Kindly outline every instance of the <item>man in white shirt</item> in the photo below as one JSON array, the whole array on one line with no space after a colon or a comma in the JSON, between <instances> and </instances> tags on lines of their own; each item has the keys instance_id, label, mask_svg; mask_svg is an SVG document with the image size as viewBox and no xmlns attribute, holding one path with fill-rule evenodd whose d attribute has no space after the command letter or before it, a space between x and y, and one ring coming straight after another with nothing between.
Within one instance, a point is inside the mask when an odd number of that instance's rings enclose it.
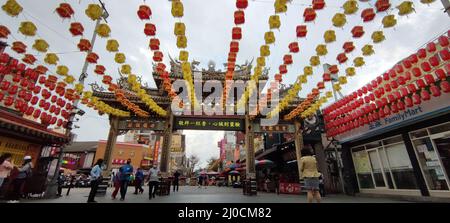
<instances>
[{"instance_id":1,"label":"man in white shirt","mask_svg":"<svg viewBox=\"0 0 450 223\"><path fill-rule=\"evenodd\" d=\"M155 198L156 191L158 186L159 178L159 170L158 170L156 165L152 165L154 166L149 170L149 199Z\"/></svg>"}]
</instances>

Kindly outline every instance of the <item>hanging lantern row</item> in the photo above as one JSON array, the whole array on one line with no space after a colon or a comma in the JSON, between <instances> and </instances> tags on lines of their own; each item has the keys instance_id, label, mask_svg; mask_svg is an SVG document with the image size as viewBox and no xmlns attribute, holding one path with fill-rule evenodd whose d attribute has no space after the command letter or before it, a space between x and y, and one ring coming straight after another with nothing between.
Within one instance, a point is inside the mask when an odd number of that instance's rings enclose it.
<instances>
[{"instance_id":1,"label":"hanging lantern row","mask_svg":"<svg viewBox=\"0 0 450 223\"><path fill-rule=\"evenodd\" d=\"M131 88L144 103L153 111L159 115L163 117L167 115L167 112L163 109L148 95L144 89L141 89L141 84L137 81L137 77L134 75L129 75L128 78L128 83L130 84Z\"/></svg>"},{"instance_id":2,"label":"hanging lantern row","mask_svg":"<svg viewBox=\"0 0 450 223\"><path fill-rule=\"evenodd\" d=\"M81 102L89 107L92 107L99 112L100 115L105 114L106 114L119 117L130 117L130 112L123 111L112 107L100 100L96 97L92 96L92 92L86 91L87 92L83 92L83 96Z\"/></svg>"},{"instance_id":3,"label":"hanging lantern row","mask_svg":"<svg viewBox=\"0 0 450 223\"><path fill-rule=\"evenodd\" d=\"M139 108L139 106L129 101L125 96L125 91L121 89L118 89L114 91L117 100L130 111L133 111L137 116L145 118L149 117L149 113Z\"/></svg>"}]
</instances>

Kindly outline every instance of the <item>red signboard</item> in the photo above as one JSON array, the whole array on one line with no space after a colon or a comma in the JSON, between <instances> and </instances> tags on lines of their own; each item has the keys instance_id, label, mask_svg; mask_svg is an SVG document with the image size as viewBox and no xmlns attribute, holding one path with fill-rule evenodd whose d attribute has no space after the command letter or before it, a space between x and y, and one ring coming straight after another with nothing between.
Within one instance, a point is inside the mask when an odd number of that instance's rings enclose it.
<instances>
[{"instance_id":1,"label":"red signboard","mask_svg":"<svg viewBox=\"0 0 450 223\"><path fill-rule=\"evenodd\" d=\"M158 160L158 156L160 140L157 140L155 143L154 149L153 164L156 165L157 165Z\"/></svg>"},{"instance_id":2,"label":"red signboard","mask_svg":"<svg viewBox=\"0 0 450 223\"><path fill-rule=\"evenodd\" d=\"M300 184L296 183L280 183L280 193L289 194L300 194L301 189Z\"/></svg>"}]
</instances>

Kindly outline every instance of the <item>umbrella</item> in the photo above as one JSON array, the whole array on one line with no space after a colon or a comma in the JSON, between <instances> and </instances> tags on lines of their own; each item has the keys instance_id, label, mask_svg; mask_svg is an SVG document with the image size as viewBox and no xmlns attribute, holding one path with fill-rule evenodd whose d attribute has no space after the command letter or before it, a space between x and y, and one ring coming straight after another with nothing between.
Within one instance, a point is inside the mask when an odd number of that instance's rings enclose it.
<instances>
[{"instance_id":1,"label":"umbrella","mask_svg":"<svg viewBox=\"0 0 450 223\"><path fill-rule=\"evenodd\" d=\"M256 167L265 167L270 168L274 166L275 165L273 161L269 160L258 160L260 161L256 161Z\"/></svg>"},{"instance_id":2,"label":"umbrella","mask_svg":"<svg viewBox=\"0 0 450 223\"><path fill-rule=\"evenodd\" d=\"M234 171L230 171L229 174L232 175L240 175L240 172L239 171L233 170Z\"/></svg>"}]
</instances>

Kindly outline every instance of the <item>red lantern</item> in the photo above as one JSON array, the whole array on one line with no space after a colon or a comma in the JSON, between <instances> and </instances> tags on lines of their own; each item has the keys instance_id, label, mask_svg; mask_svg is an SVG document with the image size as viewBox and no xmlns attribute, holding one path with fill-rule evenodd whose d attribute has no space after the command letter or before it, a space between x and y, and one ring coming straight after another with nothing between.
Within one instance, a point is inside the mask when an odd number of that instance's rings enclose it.
<instances>
[{"instance_id":1,"label":"red lantern","mask_svg":"<svg viewBox=\"0 0 450 223\"><path fill-rule=\"evenodd\" d=\"M280 74L286 74L287 72L287 68L285 64L281 65L279 67Z\"/></svg>"},{"instance_id":2,"label":"red lantern","mask_svg":"<svg viewBox=\"0 0 450 223\"><path fill-rule=\"evenodd\" d=\"M284 55L283 60L285 65L289 65L293 63L292 55L289 54L285 54L287 55Z\"/></svg>"},{"instance_id":3,"label":"red lantern","mask_svg":"<svg viewBox=\"0 0 450 223\"><path fill-rule=\"evenodd\" d=\"M289 49L291 53L298 53L299 51L299 46L298 42L293 42L289 44Z\"/></svg>"},{"instance_id":4,"label":"red lantern","mask_svg":"<svg viewBox=\"0 0 450 223\"><path fill-rule=\"evenodd\" d=\"M307 26L305 25L300 25L296 27L296 33L298 38L301 38L306 36L307 34Z\"/></svg>"},{"instance_id":5,"label":"red lantern","mask_svg":"<svg viewBox=\"0 0 450 223\"><path fill-rule=\"evenodd\" d=\"M104 75L106 68L102 65L96 65L94 72L99 75Z\"/></svg>"},{"instance_id":6,"label":"red lantern","mask_svg":"<svg viewBox=\"0 0 450 223\"><path fill-rule=\"evenodd\" d=\"M449 44L449 40L447 36L443 35L439 37L438 40L439 44L443 47L447 47Z\"/></svg>"},{"instance_id":7,"label":"red lantern","mask_svg":"<svg viewBox=\"0 0 450 223\"><path fill-rule=\"evenodd\" d=\"M163 63L158 63L156 67L157 72L160 73L164 72L165 68L166 70L166 65Z\"/></svg>"},{"instance_id":8,"label":"red lantern","mask_svg":"<svg viewBox=\"0 0 450 223\"><path fill-rule=\"evenodd\" d=\"M140 7L139 5L139 10L137 11L138 17L142 20L146 20L150 19L150 17L152 14L150 7L149 7L146 5L141 5Z\"/></svg>"},{"instance_id":9,"label":"red lantern","mask_svg":"<svg viewBox=\"0 0 450 223\"><path fill-rule=\"evenodd\" d=\"M331 81L331 74L329 73L324 73L323 76L323 81L327 82L330 81Z\"/></svg>"},{"instance_id":10,"label":"red lantern","mask_svg":"<svg viewBox=\"0 0 450 223\"><path fill-rule=\"evenodd\" d=\"M377 12L381 12L385 11L390 8L391 4L390 4L389 0L377 0L376 4L375 2L375 7L377 8Z\"/></svg>"},{"instance_id":11,"label":"red lantern","mask_svg":"<svg viewBox=\"0 0 450 223\"><path fill-rule=\"evenodd\" d=\"M329 67L329 70L331 74L335 74L339 72L338 66L337 65L333 65Z\"/></svg>"},{"instance_id":12,"label":"red lantern","mask_svg":"<svg viewBox=\"0 0 450 223\"><path fill-rule=\"evenodd\" d=\"M312 0L312 5L314 10L318 10L323 9L325 5L325 1L323 0Z\"/></svg>"},{"instance_id":13,"label":"red lantern","mask_svg":"<svg viewBox=\"0 0 450 223\"><path fill-rule=\"evenodd\" d=\"M34 70L35 72L41 75L45 74L48 70L48 68L46 68L46 67L42 65L38 65Z\"/></svg>"},{"instance_id":14,"label":"red lantern","mask_svg":"<svg viewBox=\"0 0 450 223\"><path fill-rule=\"evenodd\" d=\"M410 55L408 59L412 64L416 64L418 62L418 58L417 54L414 54Z\"/></svg>"},{"instance_id":15,"label":"red lantern","mask_svg":"<svg viewBox=\"0 0 450 223\"><path fill-rule=\"evenodd\" d=\"M438 78L438 79L443 80L447 79L446 78L446 74L444 70L442 69L437 69L435 72L435 73Z\"/></svg>"},{"instance_id":16,"label":"red lantern","mask_svg":"<svg viewBox=\"0 0 450 223\"><path fill-rule=\"evenodd\" d=\"M362 11L361 16L363 18L363 22L368 22L373 20L376 14L375 13L373 9L374 8L367 8Z\"/></svg>"},{"instance_id":17,"label":"red lantern","mask_svg":"<svg viewBox=\"0 0 450 223\"><path fill-rule=\"evenodd\" d=\"M86 60L87 62L95 64L99 58L99 57L96 53L92 52L88 54L86 58Z\"/></svg>"},{"instance_id":18,"label":"red lantern","mask_svg":"<svg viewBox=\"0 0 450 223\"><path fill-rule=\"evenodd\" d=\"M242 39L242 29L239 27L234 27L232 30L232 39L234 40L238 40Z\"/></svg>"},{"instance_id":19,"label":"red lantern","mask_svg":"<svg viewBox=\"0 0 450 223\"><path fill-rule=\"evenodd\" d=\"M282 82L282 75L280 74L275 74L275 80L281 82Z\"/></svg>"},{"instance_id":20,"label":"red lantern","mask_svg":"<svg viewBox=\"0 0 450 223\"><path fill-rule=\"evenodd\" d=\"M84 29L84 28L81 23L75 22L73 23L71 23L69 31L70 31L73 36L83 35Z\"/></svg>"},{"instance_id":21,"label":"red lantern","mask_svg":"<svg viewBox=\"0 0 450 223\"><path fill-rule=\"evenodd\" d=\"M425 88L427 86L424 81L423 79L418 79L416 82L418 87L421 88Z\"/></svg>"},{"instance_id":22,"label":"red lantern","mask_svg":"<svg viewBox=\"0 0 450 223\"><path fill-rule=\"evenodd\" d=\"M236 7L239 9L243 9L247 8L248 4L248 0L237 0L236 3Z\"/></svg>"},{"instance_id":23,"label":"red lantern","mask_svg":"<svg viewBox=\"0 0 450 223\"><path fill-rule=\"evenodd\" d=\"M450 92L450 83L444 80L442 82L441 80L440 87L441 88L443 92L448 93Z\"/></svg>"},{"instance_id":24,"label":"red lantern","mask_svg":"<svg viewBox=\"0 0 450 223\"><path fill-rule=\"evenodd\" d=\"M235 41L232 41L230 44L230 52L236 53L239 52L239 42Z\"/></svg>"},{"instance_id":25,"label":"red lantern","mask_svg":"<svg viewBox=\"0 0 450 223\"><path fill-rule=\"evenodd\" d=\"M426 47L426 50L431 53L436 51L436 44L433 42L429 42Z\"/></svg>"},{"instance_id":26,"label":"red lantern","mask_svg":"<svg viewBox=\"0 0 450 223\"><path fill-rule=\"evenodd\" d=\"M156 33L156 27L155 25L150 23L146 23L145 25L144 32L147 36L154 36Z\"/></svg>"},{"instance_id":27,"label":"red lantern","mask_svg":"<svg viewBox=\"0 0 450 223\"><path fill-rule=\"evenodd\" d=\"M324 82L318 82L317 87L319 89L324 89L325 87Z\"/></svg>"},{"instance_id":28,"label":"red lantern","mask_svg":"<svg viewBox=\"0 0 450 223\"><path fill-rule=\"evenodd\" d=\"M0 25L0 38L7 38L7 37L10 33L10 31L6 26Z\"/></svg>"},{"instance_id":29,"label":"red lantern","mask_svg":"<svg viewBox=\"0 0 450 223\"><path fill-rule=\"evenodd\" d=\"M430 85L434 83L435 83L435 77L434 79L433 75L429 74L426 74L424 77L425 80L428 85Z\"/></svg>"},{"instance_id":30,"label":"red lantern","mask_svg":"<svg viewBox=\"0 0 450 223\"><path fill-rule=\"evenodd\" d=\"M82 51L87 51L91 50L91 46L92 48L90 41L86 39L80 39L80 40L77 46L78 46L79 50Z\"/></svg>"},{"instance_id":31,"label":"red lantern","mask_svg":"<svg viewBox=\"0 0 450 223\"><path fill-rule=\"evenodd\" d=\"M112 80L112 77L108 75L104 75L102 81L103 83L108 85L111 84ZM66 110L67 109L67 105L69 105L68 103L66 106Z\"/></svg>"},{"instance_id":32,"label":"red lantern","mask_svg":"<svg viewBox=\"0 0 450 223\"><path fill-rule=\"evenodd\" d=\"M227 70L229 72L233 72L235 69L235 64L233 63L228 63Z\"/></svg>"},{"instance_id":33,"label":"red lantern","mask_svg":"<svg viewBox=\"0 0 450 223\"><path fill-rule=\"evenodd\" d=\"M151 38L153 39L150 39L149 46L152 51L154 51L159 50L160 44L160 43L159 39L155 38Z\"/></svg>"},{"instance_id":34,"label":"red lantern","mask_svg":"<svg viewBox=\"0 0 450 223\"><path fill-rule=\"evenodd\" d=\"M13 95L17 94L18 88L18 86L16 85L12 85L8 90L9 95Z\"/></svg>"},{"instance_id":35,"label":"red lantern","mask_svg":"<svg viewBox=\"0 0 450 223\"><path fill-rule=\"evenodd\" d=\"M341 53L339 54L338 54L337 58L336 58L339 63L341 64L347 61L348 59L345 53Z\"/></svg>"},{"instance_id":36,"label":"red lantern","mask_svg":"<svg viewBox=\"0 0 450 223\"><path fill-rule=\"evenodd\" d=\"M353 51L355 49L355 45L354 47L353 42L345 42L343 46L343 48L345 52L345 53L349 53Z\"/></svg>"},{"instance_id":37,"label":"red lantern","mask_svg":"<svg viewBox=\"0 0 450 223\"><path fill-rule=\"evenodd\" d=\"M36 109L35 109L33 113L33 117L36 119L40 117L41 111L42 110Z\"/></svg>"},{"instance_id":38,"label":"red lantern","mask_svg":"<svg viewBox=\"0 0 450 223\"><path fill-rule=\"evenodd\" d=\"M314 9L312 8L305 8L304 13L303 15L304 19L305 22L309 22L315 20L316 16L316 13Z\"/></svg>"},{"instance_id":39,"label":"red lantern","mask_svg":"<svg viewBox=\"0 0 450 223\"><path fill-rule=\"evenodd\" d=\"M413 101L410 97L406 97L405 100L406 107L410 108L411 107L413 106Z\"/></svg>"},{"instance_id":40,"label":"red lantern","mask_svg":"<svg viewBox=\"0 0 450 223\"><path fill-rule=\"evenodd\" d=\"M0 83L0 89L4 91L6 91L11 85L12 84L8 81L4 80Z\"/></svg>"},{"instance_id":41,"label":"red lantern","mask_svg":"<svg viewBox=\"0 0 450 223\"><path fill-rule=\"evenodd\" d=\"M421 48L423 49L419 49L417 53L417 56L422 59L426 58L427 54L425 49Z\"/></svg>"},{"instance_id":42,"label":"red lantern","mask_svg":"<svg viewBox=\"0 0 450 223\"><path fill-rule=\"evenodd\" d=\"M355 26L351 31L353 38L359 38L363 36L365 32L364 31L363 27L361 26Z\"/></svg>"},{"instance_id":43,"label":"red lantern","mask_svg":"<svg viewBox=\"0 0 450 223\"><path fill-rule=\"evenodd\" d=\"M29 54L25 54L22 60L24 62L28 64L33 65L36 60L37 60L33 55Z\"/></svg>"},{"instance_id":44,"label":"red lantern","mask_svg":"<svg viewBox=\"0 0 450 223\"><path fill-rule=\"evenodd\" d=\"M35 94L39 94L41 90L41 87L39 86L35 86L34 90L33 88L33 93Z\"/></svg>"},{"instance_id":45,"label":"red lantern","mask_svg":"<svg viewBox=\"0 0 450 223\"><path fill-rule=\"evenodd\" d=\"M428 91L424 89L422 89L421 94L421 99L425 101L431 100L430 99L430 95Z\"/></svg>"},{"instance_id":46,"label":"red lantern","mask_svg":"<svg viewBox=\"0 0 450 223\"><path fill-rule=\"evenodd\" d=\"M237 55L235 54L237 53L230 52L228 55L228 62L235 63Z\"/></svg>"},{"instance_id":47,"label":"red lantern","mask_svg":"<svg viewBox=\"0 0 450 223\"><path fill-rule=\"evenodd\" d=\"M26 49L27 47L23 42L19 41L15 41L17 42L13 42L12 45L11 49L15 51L16 53L21 54L26 52Z\"/></svg>"},{"instance_id":48,"label":"red lantern","mask_svg":"<svg viewBox=\"0 0 450 223\"><path fill-rule=\"evenodd\" d=\"M161 62L163 59L163 53L160 51L155 51L154 53L153 60L156 62Z\"/></svg>"},{"instance_id":49,"label":"red lantern","mask_svg":"<svg viewBox=\"0 0 450 223\"><path fill-rule=\"evenodd\" d=\"M390 84L393 89L397 89L398 88L398 84L397 81L393 80L395 81L391 81Z\"/></svg>"},{"instance_id":50,"label":"red lantern","mask_svg":"<svg viewBox=\"0 0 450 223\"><path fill-rule=\"evenodd\" d=\"M441 58L443 61L447 61L450 60L450 53L448 49L444 49L440 51L439 54Z\"/></svg>"},{"instance_id":51,"label":"red lantern","mask_svg":"<svg viewBox=\"0 0 450 223\"><path fill-rule=\"evenodd\" d=\"M441 95L441 93L439 87L433 84L432 86L431 84L430 90L432 94L433 97L437 97Z\"/></svg>"},{"instance_id":52,"label":"red lantern","mask_svg":"<svg viewBox=\"0 0 450 223\"><path fill-rule=\"evenodd\" d=\"M234 21L236 25L244 24L245 22L245 15L244 11L235 11L234 16Z\"/></svg>"},{"instance_id":53,"label":"red lantern","mask_svg":"<svg viewBox=\"0 0 450 223\"><path fill-rule=\"evenodd\" d=\"M420 77L422 74L421 70L419 68L415 67L412 69L413 76L414 75L416 77Z\"/></svg>"},{"instance_id":54,"label":"red lantern","mask_svg":"<svg viewBox=\"0 0 450 223\"><path fill-rule=\"evenodd\" d=\"M74 11L70 5L71 4L65 3L61 3L59 7L57 8L56 9L57 14L58 13L61 18L70 18L74 13Z\"/></svg>"},{"instance_id":55,"label":"red lantern","mask_svg":"<svg viewBox=\"0 0 450 223\"><path fill-rule=\"evenodd\" d=\"M422 70L426 72L430 72L432 70L431 65L427 62L422 62L421 65Z\"/></svg>"}]
</instances>

